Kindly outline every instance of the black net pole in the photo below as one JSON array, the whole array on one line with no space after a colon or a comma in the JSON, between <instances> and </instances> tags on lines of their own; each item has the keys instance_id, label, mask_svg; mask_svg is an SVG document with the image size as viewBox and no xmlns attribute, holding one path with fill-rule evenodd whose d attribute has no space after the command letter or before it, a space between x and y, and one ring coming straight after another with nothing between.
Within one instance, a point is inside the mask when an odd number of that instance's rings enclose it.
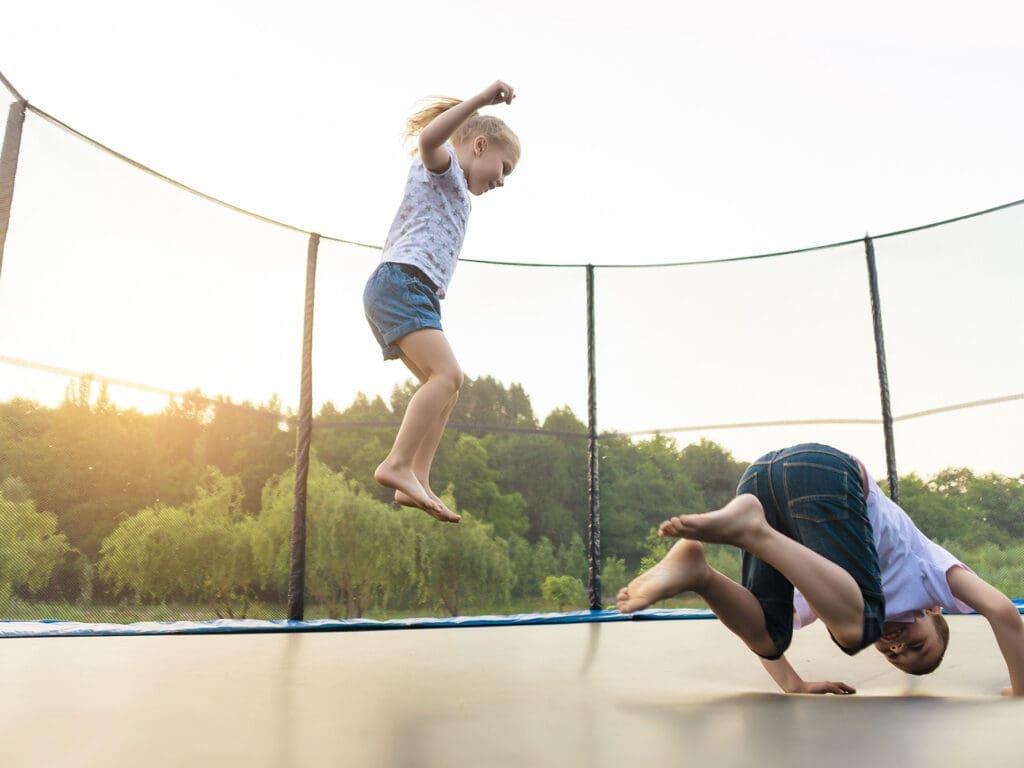
<instances>
[{"instance_id":1,"label":"black net pole","mask_svg":"<svg viewBox=\"0 0 1024 768\"><path fill-rule=\"evenodd\" d=\"M880 392L890 498L899 503L898 478L897 474L890 392L887 371L877 272L873 241L867 234L864 239L870 291L878 376Z\"/></svg>"},{"instance_id":2,"label":"black net pole","mask_svg":"<svg viewBox=\"0 0 1024 768\"><path fill-rule=\"evenodd\" d=\"M312 342L315 286L317 255L320 236L312 232L308 242L301 372L300 401L296 432L295 479L291 547L291 557L288 590L288 620L302 620L304 616L305 577L306 567L306 514L307 486L312 425Z\"/></svg>"},{"instance_id":3,"label":"black net pole","mask_svg":"<svg viewBox=\"0 0 1024 768\"><path fill-rule=\"evenodd\" d=\"M13 197L15 178L20 150L22 131L27 103L23 99L10 104L3 145L0 151L0 271L2 271L4 249L8 231Z\"/></svg>"},{"instance_id":4,"label":"black net pole","mask_svg":"<svg viewBox=\"0 0 1024 768\"><path fill-rule=\"evenodd\" d=\"M586 265L588 367L588 431L589 443L588 466L589 532L588 558L589 586L589 601L591 610L602 610L600 547L599 482L598 434L597 427L596 382L596 350L594 284L594 265Z\"/></svg>"}]
</instances>

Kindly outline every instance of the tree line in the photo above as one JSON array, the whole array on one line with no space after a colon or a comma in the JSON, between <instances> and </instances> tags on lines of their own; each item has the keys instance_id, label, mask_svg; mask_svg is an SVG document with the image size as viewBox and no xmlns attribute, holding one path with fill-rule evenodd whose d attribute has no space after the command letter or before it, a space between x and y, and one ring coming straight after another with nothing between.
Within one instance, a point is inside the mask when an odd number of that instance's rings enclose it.
<instances>
[{"instance_id":1,"label":"tree line","mask_svg":"<svg viewBox=\"0 0 1024 768\"><path fill-rule=\"evenodd\" d=\"M171 401L159 415L118 408L87 379L71 385L62 404L51 408L21 398L0 404L0 609L11 601L100 605L120 602L210 605L221 615L248 615L255 605L280 605L285 601L294 485L294 424L276 399L257 405L205 398L199 391ZM515 606L583 607L588 519L586 427L568 408L556 409L539 422L522 387L485 377L466 381L433 467L432 484L465 519L461 526L441 526L422 513L396 507L371 474L388 449L415 385L396 387L389 401L359 395L342 411L329 402L316 414L308 493L307 602L339 618L399 612L501 612ZM600 442L602 582L606 599L666 546L652 534L663 518L722 506L731 496L745 465L716 443L704 441L682 447L663 435L644 441L608 436ZM927 480L910 475L900 479L903 505L926 534L949 547L1011 595L1024 595L1024 480L952 467ZM738 576L738 553L723 546L711 552L717 567Z\"/></svg>"}]
</instances>

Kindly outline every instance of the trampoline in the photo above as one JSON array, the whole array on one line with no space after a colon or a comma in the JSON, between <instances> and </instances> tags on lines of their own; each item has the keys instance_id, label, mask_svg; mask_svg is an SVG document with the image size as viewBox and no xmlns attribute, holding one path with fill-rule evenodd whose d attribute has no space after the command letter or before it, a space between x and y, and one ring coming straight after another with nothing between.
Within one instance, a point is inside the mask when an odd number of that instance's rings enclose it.
<instances>
[{"instance_id":1,"label":"trampoline","mask_svg":"<svg viewBox=\"0 0 1024 768\"><path fill-rule=\"evenodd\" d=\"M787 656L806 679L841 679L859 689L854 697L783 695L752 654L711 615L648 610L631 617L597 610L555 615L371 622L259 621L116 625L0 621L0 767L239 765L252 766L728 766L1013 765L1024 702L999 696L1008 674L988 625L981 616L950 616L951 642L942 667L927 678L908 677L870 650L851 658L839 652L821 627L798 632ZM1020 468L1017 431L1024 403L1018 358L985 351L1017 348L1021 326L1015 290L1024 199L1003 206L909 230L773 254L646 265L535 264L471 261L460 267L461 302L452 306L453 327L472 329L487 316L486 334L470 334L460 348L489 376L519 381L546 397L544 411L588 412L586 429L568 433L506 426L546 440L586 441L589 463L576 482L597 486L596 377L602 379L602 424L615 424L614 439L681 434L732 442L738 455L757 456L765 446L792 444L812 425L818 438L843 445L898 479L889 448L894 429L913 462ZM276 222L182 185L104 147L22 99L0 75L12 96L0 186L12 191L23 123L28 138L6 268L0 363L20 395L65 390L68 376L121 394L212 407L200 393L227 393L225 407L301 390L295 417L249 409L296 433L299 541L305 542L305 486L312 428L312 309L320 278L317 386L337 398L399 385L346 375L381 368L377 350L347 342L341 329L366 328L360 296L376 247ZM754 345L736 355L737 334L770 318L820 357L818 376L769 375L790 362ZM878 282L887 295L888 346L901 399L874 417L884 384ZM302 615L304 559L294 558L287 615ZM22 355L18 327L44 307L40 341ZM766 372L753 398L745 376L728 375L737 359ZM175 265L157 280L138 279L140 241L151 265ZM492 339L544 338L512 355ZM326 421L319 429L373 429L390 424ZM673 361L677 328L701 328ZM956 348L966 380L949 381L949 348ZM90 257L55 262L57 254L78 253L82 242L101 244ZM726 323L710 323L723 296L733 297ZM14 196L0 194L2 236ZM67 158L51 179L40 158ZM671 423L655 396L671 391ZM596 495L590 493L590 528L598 531ZM881 278L874 262L874 240L883 241ZM601 605L600 584L591 583L591 606ZM280 363L301 357L301 374ZM856 349L830 343L835 336L849 338ZM864 296L864 258L868 258L869 294Z\"/></svg>"},{"instance_id":2,"label":"trampoline","mask_svg":"<svg viewBox=\"0 0 1024 768\"><path fill-rule=\"evenodd\" d=\"M986 621L979 616L950 616L951 646L940 670L922 679L903 675L870 650L850 659L837 651L823 630L798 631L788 656L808 679L842 679L859 689L849 697L780 694L755 657L716 620L664 621L665 612L649 611L630 621L613 612L562 617L555 623L508 620L492 626L428 622L415 628L330 632L330 623L293 623L291 631L253 621L236 627L164 625L158 634L125 635L132 627L101 636L9 637L1 640L0 758L5 766L170 766L200 764L271 766L553 766L698 765L860 766L884 762L914 765L1012 764L1024 703L998 695L1007 673ZM59 632L59 625L36 625L32 631Z\"/></svg>"}]
</instances>

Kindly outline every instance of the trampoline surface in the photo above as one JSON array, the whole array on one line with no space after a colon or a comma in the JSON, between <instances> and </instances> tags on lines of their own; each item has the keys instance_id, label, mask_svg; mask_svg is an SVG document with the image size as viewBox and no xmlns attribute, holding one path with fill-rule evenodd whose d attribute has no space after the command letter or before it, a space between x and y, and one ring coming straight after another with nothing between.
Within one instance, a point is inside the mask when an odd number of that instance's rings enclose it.
<instances>
[{"instance_id":1,"label":"trampoline surface","mask_svg":"<svg viewBox=\"0 0 1024 768\"><path fill-rule=\"evenodd\" d=\"M1024 700L1000 697L1007 673L986 621L977 616L950 616L951 644L941 669L922 679L901 674L870 649L851 659L838 652L820 626L797 632L788 656L805 679L840 679L858 688L856 696L789 696L779 693L759 663L717 620L655 621L345 632L17 638L0 639L0 764L6 768L65 766L467 766L853 766L888 765L937 766L1022 764L1017 742L1024 722Z\"/></svg>"}]
</instances>

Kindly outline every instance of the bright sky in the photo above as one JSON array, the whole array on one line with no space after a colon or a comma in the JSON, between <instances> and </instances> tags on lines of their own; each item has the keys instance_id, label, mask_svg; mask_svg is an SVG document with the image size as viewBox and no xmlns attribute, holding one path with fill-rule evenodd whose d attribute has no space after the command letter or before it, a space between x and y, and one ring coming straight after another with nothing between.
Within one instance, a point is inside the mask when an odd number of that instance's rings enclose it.
<instances>
[{"instance_id":1,"label":"bright sky","mask_svg":"<svg viewBox=\"0 0 1024 768\"><path fill-rule=\"evenodd\" d=\"M99 0L89 3L62 1L9 3L0 12L0 70L29 102L85 134L183 183L249 210L308 229L356 241L383 243L409 162L400 129L419 99L435 93L466 97L499 77L517 89L513 106L494 109L522 138L523 159L504 189L475 200L464 258L549 263L631 264L729 257L792 249L900 230L1024 198L1024 102L1022 98L1024 6L1017 2L914 0L844 4L804 1L695 3L522 0L511 3L459 2L217 2L186 0L168 6ZM985 466L1015 475L1024 469L1020 446L1008 460L1003 447ZM462 359L468 373L529 381L479 360ZM964 391L964 399L1022 391L1017 373L991 391ZM376 383L377 367L360 378L360 389L387 394L391 381ZM526 383L541 416L564 401L545 397ZM665 427L646 418L628 426L613 415L603 427ZM175 383L125 371L122 377L175 389ZM920 459L922 470L946 465L943 456ZM700 412L678 416L681 423L703 423ZM877 407L853 414L800 414L877 416ZM461 274L457 273L450 300L456 302ZM907 404L908 412L943 403ZM570 403L583 418L584 400ZM28 343L17 351L34 360Z\"/></svg>"}]
</instances>

